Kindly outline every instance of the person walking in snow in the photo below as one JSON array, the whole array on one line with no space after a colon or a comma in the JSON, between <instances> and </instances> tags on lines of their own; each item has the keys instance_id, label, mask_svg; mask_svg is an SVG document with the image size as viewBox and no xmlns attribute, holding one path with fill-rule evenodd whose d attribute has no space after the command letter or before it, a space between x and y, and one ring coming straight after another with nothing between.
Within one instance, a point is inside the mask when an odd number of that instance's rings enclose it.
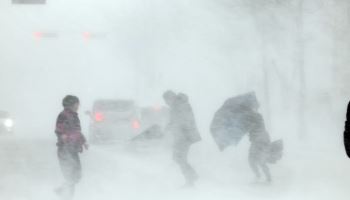
<instances>
[{"instance_id":1,"label":"person walking in snow","mask_svg":"<svg viewBox=\"0 0 350 200\"><path fill-rule=\"evenodd\" d=\"M201 138L197 128L193 112L187 96L184 93L176 94L172 91L167 91L162 95L166 103L170 108L170 119L168 124L167 129L173 136L174 140L173 147L173 158L175 162L179 165L184 176L186 180L185 187L189 187L194 186L195 181L198 179L198 175L192 166L188 163L188 156L191 145L201 140Z\"/></svg>"},{"instance_id":2,"label":"person walking in snow","mask_svg":"<svg viewBox=\"0 0 350 200\"><path fill-rule=\"evenodd\" d=\"M77 96L68 95L63 99L62 103L64 110L58 115L57 119L55 132L57 137L57 153L60 166L62 173L64 177L64 184L60 187L56 189L56 193L64 199L72 199L74 194L75 186L80 180L82 175L82 169L79 154L83 152L83 148L88 149L88 145L84 136L82 133L81 128L80 122L77 111L78 111L80 102Z\"/></svg>"},{"instance_id":3,"label":"person walking in snow","mask_svg":"<svg viewBox=\"0 0 350 200\"><path fill-rule=\"evenodd\" d=\"M232 97L226 100L224 104L220 108L214 115L210 129L213 137L218 146L221 151L232 145L237 146L242 139L246 135L249 137L250 145L248 156L249 165L254 174L257 182L262 177L261 174L262 171L267 183L272 181L270 170L268 164L274 164L283 157L283 140L271 141L269 133L266 129L263 117L259 112L259 104L254 92L248 93Z\"/></svg>"},{"instance_id":4,"label":"person walking in snow","mask_svg":"<svg viewBox=\"0 0 350 200\"><path fill-rule=\"evenodd\" d=\"M261 169L265 177L266 182L272 182L270 170L268 166L268 159L270 155L270 147L271 143L269 134L266 130L264 123L263 117L259 113L255 112L256 113L251 113L250 119L251 125L249 132L249 139L251 143L249 151L249 156L248 158L250 166L255 175L257 180L261 178L260 169Z\"/></svg>"}]
</instances>

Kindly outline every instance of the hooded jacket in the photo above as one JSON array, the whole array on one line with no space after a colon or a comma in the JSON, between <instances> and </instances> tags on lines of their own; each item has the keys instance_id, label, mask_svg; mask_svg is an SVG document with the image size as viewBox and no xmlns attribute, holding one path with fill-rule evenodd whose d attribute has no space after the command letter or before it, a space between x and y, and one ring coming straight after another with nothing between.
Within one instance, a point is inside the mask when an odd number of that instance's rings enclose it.
<instances>
[{"instance_id":1,"label":"hooded jacket","mask_svg":"<svg viewBox=\"0 0 350 200\"><path fill-rule=\"evenodd\" d=\"M247 117L250 124L249 135L250 142L255 143L260 143L265 144L267 145L271 143L270 138L270 136L265 127L264 119L263 118L261 114L257 112L251 112Z\"/></svg>"},{"instance_id":2,"label":"hooded jacket","mask_svg":"<svg viewBox=\"0 0 350 200\"><path fill-rule=\"evenodd\" d=\"M170 113L170 120L168 126L168 130L173 133L175 141L175 143L189 143L191 144L200 141L201 139L200 135L198 131L196 123L191 105L189 103L188 96L184 94L181 93L176 96L176 98L171 106Z\"/></svg>"}]
</instances>

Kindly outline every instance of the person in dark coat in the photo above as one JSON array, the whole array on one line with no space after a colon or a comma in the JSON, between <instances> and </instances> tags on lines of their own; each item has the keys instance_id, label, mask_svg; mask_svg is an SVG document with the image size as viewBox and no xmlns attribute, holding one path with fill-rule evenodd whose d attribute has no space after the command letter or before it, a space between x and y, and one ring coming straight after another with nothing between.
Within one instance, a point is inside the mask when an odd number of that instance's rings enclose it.
<instances>
[{"instance_id":1,"label":"person in dark coat","mask_svg":"<svg viewBox=\"0 0 350 200\"><path fill-rule=\"evenodd\" d=\"M283 141L282 139L271 141L270 136L266 129L263 117L258 111L259 107L259 103L254 92L250 92L245 94L229 98L225 102L215 114L210 128L212 135L220 150L222 151L226 148L232 145L237 145L245 135L248 135L250 141L250 145L248 157L249 165L258 181L261 177L261 170L263 173L267 182L271 182L271 176L268 164L274 164L282 158L283 154Z\"/></svg>"},{"instance_id":2,"label":"person in dark coat","mask_svg":"<svg viewBox=\"0 0 350 200\"><path fill-rule=\"evenodd\" d=\"M260 168L263 172L267 183L268 182L272 182L271 177L270 170L268 166L268 162L271 156L271 142L269 134L266 130L263 119L262 115L256 112L254 112L249 115L251 125L249 132L249 138L251 145L249 151L249 158L248 156L250 166L255 175L257 179L261 179Z\"/></svg>"},{"instance_id":3,"label":"person in dark coat","mask_svg":"<svg viewBox=\"0 0 350 200\"><path fill-rule=\"evenodd\" d=\"M187 95L182 93L176 94L172 91L168 91L163 94L164 100L170 108L170 119L168 124L167 129L173 136L174 140L173 147L173 158L175 162L179 165L184 176L186 180L185 186L193 186L195 182L198 178L197 174L193 167L189 164L188 159L188 155L191 145L201 140L201 138L197 128L192 108L189 102Z\"/></svg>"},{"instance_id":4,"label":"person in dark coat","mask_svg":"<svg viewBox=\"0 0 350 200\"><path fill-rule=\"evenodd\" d=\"M344 136L344 143L346 152L348 157L350 158L350 104L349 102L347 109L345 125Z\"/></svg>"},{"instance_id":5,"label":"person in dark coat","mask_svg":"<svg viewBox=\"0 0 350 200\"><path fill-rule=\"evenodd\" d=\"M56 189L56 193L63 197L65 199L70 199L73 197L75 186L80 180L82 175L81 170L82 170L80 161L79 154L83 152L83 148L88 149L88 146L85 138L81 131L81 127L79 118L77 113L79 106L79 99L75 96L68 95L64 98L62 103L64 108L64 110L58 115L57 119L55 132L57 137L57 144L58 149L57 153L61 170L63 174L65 180L64 184L60 187Z\"/></svg>"},{"instance_id":6,"label":"person in dark coat","mask_svg":"<svg viewBox=\"0 0 350 200\"><path fill-rule=\"evenodd\" d=\"M258 181L261 177L260 168L264 175L267 182L271 182L271 174L268 166L268 162L271 156L271 143L270 136L266 129L263 117L258 111L259 107L259 104L256 99L253 92L254 98L247 98L245 102L240 104L234 110L235 113L239 113L243 118L241 126L247 130L249 139L251 143L249 150L248 160L251 168L255 175Z\"/></svg>"}]
</instances>

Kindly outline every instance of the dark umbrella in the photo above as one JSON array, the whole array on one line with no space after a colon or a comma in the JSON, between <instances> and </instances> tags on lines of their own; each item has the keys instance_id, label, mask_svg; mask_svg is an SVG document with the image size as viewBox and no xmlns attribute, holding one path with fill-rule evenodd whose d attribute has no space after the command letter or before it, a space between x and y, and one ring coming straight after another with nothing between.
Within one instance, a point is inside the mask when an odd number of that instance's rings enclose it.
<instances>
[{"instance_id":1,"label":"dark umbrella","mask_svg":"<svg viewBox=\"0 0 350 200\"><path fill-rule=\"evenodd\" d=\"M249 93L233 97L228 99L220 109L215 113L210 129L211 129L211 133L220 150L223 151L227 147L231 145L237 145L240 141L244 135L246 135L251 125L251 116L254 111L258 108L258 102L255 93L251 92L253 93Z\"/></svg>"}]
</instances>

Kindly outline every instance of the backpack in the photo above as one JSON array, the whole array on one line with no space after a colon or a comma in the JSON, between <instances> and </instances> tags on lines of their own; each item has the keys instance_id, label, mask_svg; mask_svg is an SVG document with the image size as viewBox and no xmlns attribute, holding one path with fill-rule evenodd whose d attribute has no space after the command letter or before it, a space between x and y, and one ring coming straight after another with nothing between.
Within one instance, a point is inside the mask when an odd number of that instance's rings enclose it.
<instances>
[{"instance_id":1,"label":"backpack","mask_svg":"<svg viewBox=\"0 0 350 200\"><path fill-rule=\"evenodd\" d=\"M273 164L274 164L282 158L283 154L284 145L283 144L283 140L279 139L281 140L277 140L271 143L269 147L269 153L267 158L267 162Z\"/></svg>"}]
</instances>

